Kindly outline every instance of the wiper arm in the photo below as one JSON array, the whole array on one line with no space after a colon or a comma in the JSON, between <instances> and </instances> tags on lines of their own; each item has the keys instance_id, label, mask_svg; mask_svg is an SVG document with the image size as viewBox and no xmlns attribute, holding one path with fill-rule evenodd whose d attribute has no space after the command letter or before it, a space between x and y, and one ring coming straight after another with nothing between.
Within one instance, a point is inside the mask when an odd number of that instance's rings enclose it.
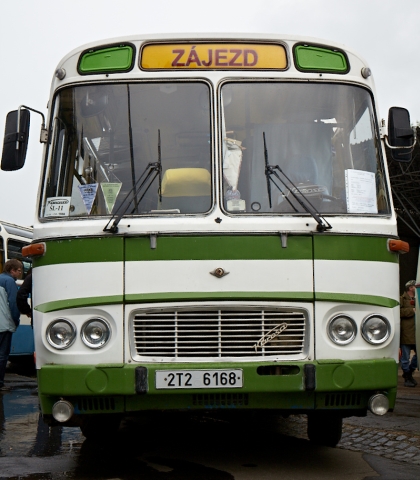
<instances>
[{"instance_id":1,"label":"wiper arm","mask_svg":"<svg viewBox=\"0 0 420 480\"><path fill-rule=\"evenodd\" d=\"M161 200L161 185L162 175L161 152L160 130L158 130L158 162L149 162L142 174L124 198L118 209L113 215L103 230L105 232L118 233L118 225L122 218L127 212L132 204L133 207L131 212L134 212L148 191L157 176L159 183L158 192L160 202ZM140 199L136 199L140 194ZM113 222L111 226L109 225Z\"/></svg>"},{"instance_id":2,"label":"wiper arm","mask_svg":"<svg viewBox=\"0 0 420 480\"><path fill-rule=\"evenodd\" d=\"M272 208L271 189L271 183L273 183L283 196L293 208L297 212L296 208L284 194L280 186L274 181L273 176L277 178L285 187L289 192L302 207L302 208L314 218L317 223L317 230L322 232L332 228L328 221L321 217L312 204L299 188L298 188L282 170L279 165L270 165L268 161L268 153L266 143L265 131L263 134L264 151L265 165L265 172L267 184L267 190L270 208ZM293 188L290 187L278 174L275 170L278 170ZM295 191L299 192L301 198L296 195ZM306 201L302 202L302 197Z\"/></svg>"},{"instance_id":3,"label":"wiper arm","mask_svg":"<svg viewBox=\"0 0 420 480\"><path fill-rule=\"evenodd\" d=\"M267 184L267 188L269 203L270 208L272 208L271 184L272 182L276 186L284 198L294 210L296 212L298 212L297 208L293 204L284 193L280 186L274 181L271 175L273 174L277 177L282 181L274 171L274 167L268 164L268 155L266 143L265 132L263 132L264 153L265 163L265 172Z\"/></svg>"}]
</instances>

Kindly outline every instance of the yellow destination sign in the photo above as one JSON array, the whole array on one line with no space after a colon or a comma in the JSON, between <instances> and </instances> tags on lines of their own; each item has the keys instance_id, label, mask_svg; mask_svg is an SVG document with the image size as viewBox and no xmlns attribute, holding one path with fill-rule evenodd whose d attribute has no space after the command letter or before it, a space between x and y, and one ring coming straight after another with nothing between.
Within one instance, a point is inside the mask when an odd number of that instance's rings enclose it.
<instances>
[{"instance_id":1,"label":"yellow destination sign","mask_svg":"<svg viewBox=\"0 0 420 480\"><path fill-rule=\"evenodd\" d=\"M220 69L224 70L237 69L276 69L287 69L287 58L285 49L282 45L274 44L216 43L198 43L194 44L186 43L184 44L149 44L144 47L141 56L141 68L145 69L160 70L185 69Z\"/></svg>"}]
</instances>

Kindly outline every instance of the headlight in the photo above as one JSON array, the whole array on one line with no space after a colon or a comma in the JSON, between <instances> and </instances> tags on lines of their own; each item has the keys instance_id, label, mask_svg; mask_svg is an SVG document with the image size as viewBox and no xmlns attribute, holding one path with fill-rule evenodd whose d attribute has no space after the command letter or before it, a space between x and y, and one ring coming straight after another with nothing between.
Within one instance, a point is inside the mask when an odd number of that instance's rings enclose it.
<instances>
[{"instance_id":1,"label":"headlight","mask_svg":"<svg viewBox=\"0 0 420 480\"><path fill-rule=\"evenodd\" d=\"M67 319L60 318L53 321L48 327L46 333L46 337L51 346L57 349L65 349L70 347L74 343L76 336L76 328L73 322Z\"/></svg>"},{"instance_id":2,"label":"headlight","mask_svg":"<svg viewBox=\"0 0 420 480\"><path fill-rule=\"evenodd\" d=\"M102 347L106 344L110 337L110 328L108 323L104 319L98 318L93 318L84 323L81 330L81 337L83 341L87 346L91 348L98 349Z\"/></svg>"},{"instance_id":3,"label":"headlight","mask_svg":"<svg viewBox=\"0 0 420 480\"><path fill-rule=\"evenodd\" d=\"M364 340L371 344L381 344L385 342L389 337L391 328L388 320L384 317L380 315L373 314L368 316L363 320L361 328L362 338L363 336Z\"/></svg>"},{"instance_id":4,"label":"headlight","mask_svg":"<svg viewBox=\"0 0 420 480\"><path fill-rule=\"evenodd\" d=\"M350 317L346 315L340 314L333 317L330 321L328 325L328 334L331 340L335 343L340 345L344 345L348 344L353 341L356 335L357 331L357 327L355 321Z\"/></svg>"}]
</instances>

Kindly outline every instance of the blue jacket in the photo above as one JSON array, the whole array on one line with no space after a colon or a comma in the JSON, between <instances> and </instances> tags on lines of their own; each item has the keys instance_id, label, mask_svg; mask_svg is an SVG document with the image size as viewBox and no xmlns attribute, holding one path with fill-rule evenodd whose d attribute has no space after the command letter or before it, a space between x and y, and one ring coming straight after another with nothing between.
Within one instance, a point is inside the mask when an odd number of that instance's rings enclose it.
<instances>
[{"instance_id":1,"label":"blue jacket","mask_svg":"<svg viewBox=\"0 0 420 480\"><path fill-rule=\"evenodd\" d=\"M5 272L0 275L0 332L9 331L14 332L19 324L20 318L20 313L17 307L16 300L16 296L18 289L14 278L9 273Z\"/></svg>"}]
</instances>

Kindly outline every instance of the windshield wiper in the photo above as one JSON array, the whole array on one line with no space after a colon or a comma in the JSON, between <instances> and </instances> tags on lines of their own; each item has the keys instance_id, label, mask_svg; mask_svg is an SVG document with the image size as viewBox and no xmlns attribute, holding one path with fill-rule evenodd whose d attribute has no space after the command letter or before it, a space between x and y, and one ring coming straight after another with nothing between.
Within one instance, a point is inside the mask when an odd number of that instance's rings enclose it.
<instances>
[{"instance_id":1,"label":"windshield wiper","mask_svg":"<svg viewBox=\"0 0 420 480\"><path fill-rule=\"evenodd\" d=\"M159 200L162 201L161 192L162 175L161 152L161 145L160 130L158 130L158 162L149 162L142 174L124 198L118 209L113 215L103 230L105 232L118 233L118 225L122 218L127 212L131 206L133 206L131 213L135 211L156 178L158 177L159 186L158 189ZM109 225L113 222L111 226Z\"/></svg>"},{"instance_id":2,"label":"windshield wiper","mask_svg":"<svg viewBox=\"0 0 420 480\"><path fill-rule=\"evenodd\" d=\"M267 184L267 190L270 208L272 208L271 189L271 183L273 183L283 196L297 213L298 211L296 208L284 194L281 188L272 177L276 177L285 187L289 192L302 207L302 208L314 218L317 223L317 230L323 232L332 228L332 226L323 218L319 214L316 209L303 193L290 179L282 170L279 165L270 165L268 161L268 153L266 143L265 131L263 134L264 151L265 165L265 172ZM290 187L278 174L276 170L278 170L293 188ZM295 193L296 191L300 194L301 198Z\"/></svg>"}]
</instances>

